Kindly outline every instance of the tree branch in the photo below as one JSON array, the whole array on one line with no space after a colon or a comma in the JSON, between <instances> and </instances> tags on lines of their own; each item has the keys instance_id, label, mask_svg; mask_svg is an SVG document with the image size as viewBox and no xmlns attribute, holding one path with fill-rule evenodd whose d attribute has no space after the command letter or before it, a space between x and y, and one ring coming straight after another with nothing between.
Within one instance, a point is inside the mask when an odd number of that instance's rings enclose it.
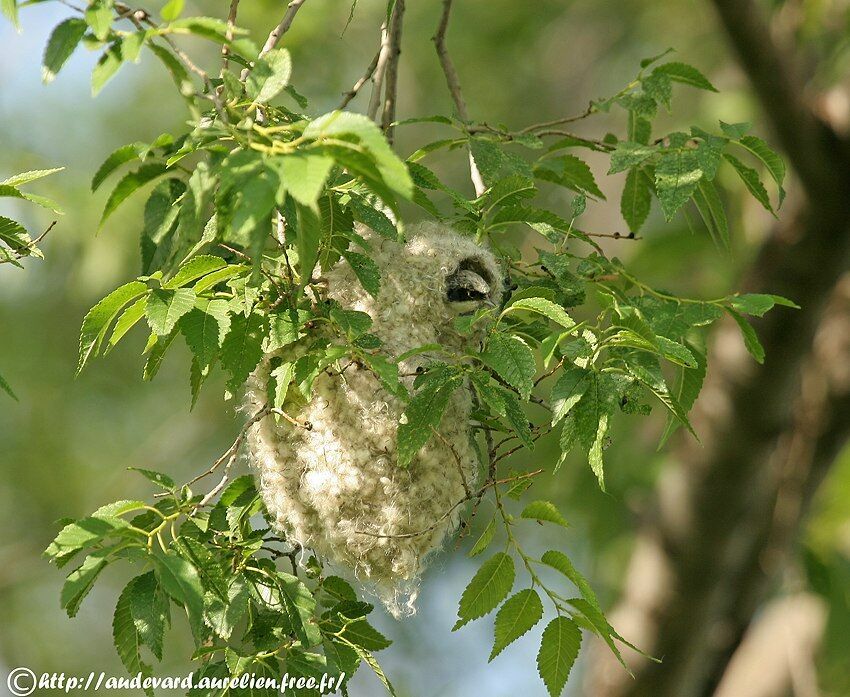
<instances>
[{"instance_id":1,"label":"tree branch","mask_svg":"<svg viewBox=\"0 0 850 697\"><path fill-rule=\"evenodd\" d=\"M381 125L389 142L393 142L393 128L392 124L395 120L398 85L398 69L401 50L401 44L403 21L405 6L404 0L396 0L389 29L389 52L386 70L384 99L383 103Z\"/></svg>"},{"instance_id":2,"label":"tree branch","mask_svg":"<svg viewBox=\"0 0 850 697\"><path fill-rule=\"evenodd\" d=\"M390 52L389 31L385 22L381 26L381 42L376 65L371 77L372 83L372 88L367 112L367 116L372 120L376 120L381 103L381 97L386 67Z\"/></svg>"},{"instance_id":3,"label":"tree branch","mask_svg":"<svg viewBox=\"0 0 850 697\"><path fill-rule=\"evenodd\" d=\"M443 9L437 30L432 39L444 74L447 85L459 118L464 124L468 124L469 118L466 103L462 94L459 78L446 44L446 36L450 19L453 0L443 0ZM487 189L470 150L469 156L470 170L470 176L477 196L479 196Z\"/></svg>"}]
</instances>

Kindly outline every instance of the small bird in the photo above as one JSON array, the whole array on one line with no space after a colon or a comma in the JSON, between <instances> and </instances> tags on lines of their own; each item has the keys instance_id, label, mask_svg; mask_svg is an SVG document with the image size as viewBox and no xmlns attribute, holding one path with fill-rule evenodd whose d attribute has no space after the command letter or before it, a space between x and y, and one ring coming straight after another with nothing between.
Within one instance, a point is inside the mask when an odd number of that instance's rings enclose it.
<instances>
[{"instance_id":1,"label":"small bird","mask_svg":"<svg viewBox=\"0 0 850 697\"><path fill-rule=\"evenodd\" d=\"M315 380L310 401L290 390L283 408L297 422L310 424L309 430L268 415L248 430L248 459L258 475L260 491L273 524L287 539L352 572L397 616L414 612L420 576L430 556L459 524L459 508L453 508L476 482L478 466L470 432L471 392L467 385L453 392L435 435L420 449L406 469L397 464L396 435L407 403L384 388L371 369L353 363L340 373L321 373ZM407 243L386 239L364 228L360 229L381 272L380 292L374 298L361 287L351 266L345 260L323 273L329 298L338 302L342 309L365 312L373 319L370 331L382 341L381 351L392 359L426 344L439 344L451 352L474 348L484 335L481 327L466 335L455 328L456 317L498 305L503 292L502 274L493 253L444 225L426 222L409 230ZM273 355L267 356L248 381L244 410L253 415L265 405ZM398 362L400 380L412 390L414 377L438 357L425 353ZM294 361L308 350L304 338L276 354L284 361Z\"/></svg>"}]
</instances>

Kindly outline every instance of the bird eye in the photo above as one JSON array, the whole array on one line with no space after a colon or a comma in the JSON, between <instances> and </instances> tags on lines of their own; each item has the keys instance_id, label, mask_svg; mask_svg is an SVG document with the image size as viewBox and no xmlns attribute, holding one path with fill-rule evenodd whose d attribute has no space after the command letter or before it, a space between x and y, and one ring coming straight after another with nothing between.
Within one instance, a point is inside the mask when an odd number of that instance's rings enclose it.
<instances>
[{"instance_id":1,"label":"bird eye","mask_svg":"<svg viewBox=\"0 0 850 697\"><path fill-rule=\"evenodd\" d=\"M492 280L490 274L481 261L474 258L468 258L461 261L456 270L448 276L446 284L446 300L450 303L483 302L489 299L492 288Z\"/></svg>"}]
</instances>

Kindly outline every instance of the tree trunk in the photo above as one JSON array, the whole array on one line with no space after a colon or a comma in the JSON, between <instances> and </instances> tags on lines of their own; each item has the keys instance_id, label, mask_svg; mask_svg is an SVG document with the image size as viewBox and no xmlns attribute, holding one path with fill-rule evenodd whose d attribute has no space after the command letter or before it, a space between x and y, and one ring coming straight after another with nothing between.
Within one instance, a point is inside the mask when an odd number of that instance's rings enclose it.
<instances>
[{"instance_id":1,"label":"tree trunk","mask_svg":"<svg viewBox=\"0 0 850 697\"><path fill-rule=\"evenodd\" d=\"M612 613L612 623L623 635L664 662L656 664L634 656L636 677L633 681L599 654L590 672L588 695L595 697L710 697L753 616L774 585L814 490L850 433L850 384L844 364L850 362L850 283L839 284L850 255L850 148L805 103L793 59L771 41L768 27L752 0L714 0L720 19L804 189L806 198L796 215L784 218L762 247L743 284L747 290L779 293L797 302L803 310L774 310L755 325L768 355L763 366L754 365L730 327L720 330L709 355L709 377L693 418L703 444L687 440L659 481L652 513L640 531L619 608ZM834 298L827 314L822 312L830 297Z\"/></svg>"}]
</instances>

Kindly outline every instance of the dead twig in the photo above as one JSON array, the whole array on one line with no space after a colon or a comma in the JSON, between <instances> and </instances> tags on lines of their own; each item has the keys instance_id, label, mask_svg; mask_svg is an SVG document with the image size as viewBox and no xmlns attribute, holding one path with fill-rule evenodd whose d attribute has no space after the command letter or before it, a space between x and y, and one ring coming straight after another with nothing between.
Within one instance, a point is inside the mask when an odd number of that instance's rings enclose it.
<instances>
[{"instance_id":1,"label":"dead twig","mask_svg":"<svg viewBox=\"0 0 850 697\"><path fill-rule=\"evenodd\" d=\"M386 69L384 97L381 122L381 126L389 142L393 142L393 124L395 120L398 86L398 71L401 48L402 29L405 6L404 0L396 0L389 29L389 51Z\"/></svg>"},{"instance_id":2,"label":"dead twig","mask_svg":"<svg viewBox=\"0 0 850 697\"><path fill-rule=\"evenodd\" d=\"M347 106L358 94L360 90L372 77L377 67L380 55L380 48L379 51L375 53L375 55L362 77L353 85L352 89L343 94L343 99L338 108L341 110Z\"/></svg>"}]
</instances>

